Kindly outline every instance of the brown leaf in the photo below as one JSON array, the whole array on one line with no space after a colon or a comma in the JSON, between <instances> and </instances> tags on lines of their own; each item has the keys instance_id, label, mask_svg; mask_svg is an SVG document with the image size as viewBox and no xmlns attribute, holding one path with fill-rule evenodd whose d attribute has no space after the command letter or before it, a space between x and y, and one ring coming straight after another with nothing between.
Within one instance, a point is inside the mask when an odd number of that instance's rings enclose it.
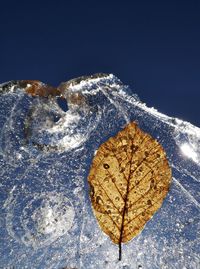
<instances>
[{"instance_id":1,"label":"brown leaf","mask_svg":"<svg viewBox=\"0 0 200 269\"><path fill-rule=\"evenodd\" d=\"M94 212L101 228L110 238L114 243L119 245L119 260L121 260L121 243L127 242L140 233L144 227L146 223L161 206L164 199L168 192L171 179L171 170L167 160L165 151L159 143L148 134L142 131L135 122L130 123L114 137L110 138L100 146L93 160L88 179L90 186L90 196Z\"/></svg>"},{"instance_id":2,"label":"brown leaf","mask_svg":"<svg viewBox=\"0 0 200 269\"><path fill-rule=\"evenodd\" d=\"M24 87L26 92L31 95L34 96L48 97L49 96L60 96L61 94L60 90L49 85L47 85L39 81L35 80L20 80L19 83L20 87Z\"/></svg>"}]
</instances>

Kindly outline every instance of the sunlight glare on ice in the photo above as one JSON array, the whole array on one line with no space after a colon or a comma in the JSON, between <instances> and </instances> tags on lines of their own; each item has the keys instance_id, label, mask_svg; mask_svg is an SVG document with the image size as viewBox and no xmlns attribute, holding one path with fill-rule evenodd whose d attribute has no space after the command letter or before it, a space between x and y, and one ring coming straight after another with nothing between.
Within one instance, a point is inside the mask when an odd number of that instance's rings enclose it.
<instances>
[{"instance_id":1,"label":"sunlight glare on ice","mask_svg":"<svg viewBox=\"0 0 200 269\"><path fill-rule=\"evenodd\" d=\"M194 161L194 162L198 162L197 154L194 150L190 144L186 143L185 143L183 144L182 144L180 148L183 154Z\"/></svg>"}]
</instances>

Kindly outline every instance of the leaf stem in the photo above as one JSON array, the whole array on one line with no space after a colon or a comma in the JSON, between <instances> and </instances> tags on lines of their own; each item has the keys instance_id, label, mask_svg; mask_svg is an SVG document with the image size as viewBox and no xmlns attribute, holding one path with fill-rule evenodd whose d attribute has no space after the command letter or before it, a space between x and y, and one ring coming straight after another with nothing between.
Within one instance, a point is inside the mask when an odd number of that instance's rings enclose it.
<instances>
[{"instance_id":1,"label":"leaf stem","mask_svg":"<svg viewBox=\"0 0 200 269\"><path fill-rule=\"evenodd\" d=\"M122 246L120 241L119 243L119 261L121 261L122 257Z\"/></svg>"}]
</instances>

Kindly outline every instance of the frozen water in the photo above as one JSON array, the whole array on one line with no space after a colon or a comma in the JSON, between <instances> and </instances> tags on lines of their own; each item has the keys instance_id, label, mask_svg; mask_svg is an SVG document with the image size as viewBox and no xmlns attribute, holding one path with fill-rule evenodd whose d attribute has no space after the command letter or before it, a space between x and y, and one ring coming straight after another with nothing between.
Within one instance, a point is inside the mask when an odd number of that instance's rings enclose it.
<instances>
[{"instance_id":1,"label":"frozen water","mask_svg":"<svg viewBox=\"0 0 200 269\"><path fill-rule=\"evenodd\" d=\"M200 129L179 119L169 117L160 113L153 108L149 108L134 95L129 87L125 86L113 75L100 74L95 76L81 78L64 83L59 86L63 96L67 99L68 110L64 111L60 106L56 96L42 97L28 95L18 81L13 81L0 85L0 227L0 268L79 268L88 269L92 268L153 269L169 269L178 268L196 269L200 268L200 191L199 183L200 179ZM146 225L142 233L123 246L122 261L118 261L118 246L113 244L110 240L100 229L92 212L87 181L87 177L93 156L99 145L118 132L130 121L137 121L141 129L149 133L161 143L166 151L173 173L173 181L168 195L161 208Z\"/></svg>"}]
</instances>

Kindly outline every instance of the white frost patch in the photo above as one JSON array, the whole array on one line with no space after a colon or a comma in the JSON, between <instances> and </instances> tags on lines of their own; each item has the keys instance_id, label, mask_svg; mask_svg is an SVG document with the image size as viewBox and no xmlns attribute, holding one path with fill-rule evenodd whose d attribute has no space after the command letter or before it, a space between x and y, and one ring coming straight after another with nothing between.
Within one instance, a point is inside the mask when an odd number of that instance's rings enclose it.
<instances>
[{"instance_id":1,"label":"white frost patch","mask_svg":"<svg viewBox=\"0 0 200 269\"><path fill-rule=\"evenodd\" d=\"M48 129L49 134L50 133L53 133L60 132L66 129L66 128L70 128L70 126L74 124L75 125L79 124L78 123L81 119L80 115L77 114L79 113L72 113L69 111L70 112L66 112L66 114L62 119L62 120L58 122L59 123L53 126L53 127Z\"/></svg>"},{"instance_id":2,"label":"white frost patch","mask_svg":"<svg viewBox=\"0 0 200 269\"><path fill-rule=\"evenodd\" d=\"M65 149L66 150L72 149L76 148L80 146L87 140L87 136L83 137L82 134L77 134L73 136L66 136L61 139L58 144L59 147L60 145L60 147Z\"/></svg>"},{"instance_id":3,"label":"white frost patch","mask_svg":"<svg viewBox=\"0 0 200 269\"><path fill-rule=\"evenodd\" d=\"M68 111L64 117L55 125L51 128L48 129L48 133L53 134L63 134L62 138L58 140L55 135L56 142L55 140L57 146L62 149L66 150L70 150L76 148L80 146L87 140L88 136L88 130L86 127L84 133L78 133L76 131L76 127L78 126L79 122L81 119L80 115L77 113L71 113L71 111Z\"/></svg>"}]
</instances>

